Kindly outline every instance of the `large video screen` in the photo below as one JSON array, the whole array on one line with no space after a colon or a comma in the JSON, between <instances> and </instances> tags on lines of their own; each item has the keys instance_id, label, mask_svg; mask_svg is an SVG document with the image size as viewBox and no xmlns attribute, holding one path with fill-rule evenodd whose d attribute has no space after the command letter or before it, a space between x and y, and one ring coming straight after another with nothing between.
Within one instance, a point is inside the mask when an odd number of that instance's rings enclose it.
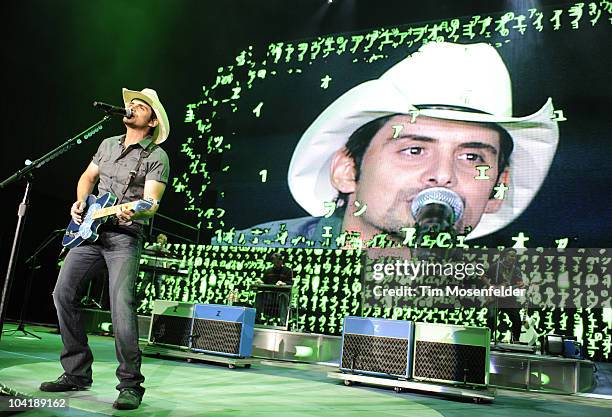
<instances>
[{"instance_id":1,"label":"large video screen","mask_svg":"<svg viewBox=\"0 0 612 417\"><path fill-rule=\"evenodd\" d=\"M172 179L173 191L184 194L185 208L197 217L206 239L213 238L213 243L264 246L337 248L348 245L379 246L381 241L407 242L415 219L413 202L424 189L441 188L452 191L449 198L462 208L454 227L460 237L447 243L480 246L548 247L607 247L609 223L601 208L608 206L609 171L609 48L605 48L610 12L609 3L591 3L552 8L517 10L495 15L476 15L299 41L276 42L264 48L248 46L232 61L219 68L214 85L204 85L186 106L184 122L194 129L180 146L186 168Z\"/></svg>"},{"instance_id":2,"label":"large video screen","mask_svg":"<svg viewBox=\"0 0 612 417\"><path fill-rule=\"evenodd\" d=\"M601 250L562 252L574 248L609 248L610 125L610 50L607 46L612 2L593 2L557 7L537 7L340 34L313 39L279 41L266 46L247 46L233 61L220 65L214 84L204 86L186 101L184 120L191 133L183 139L169 189L183 196L185 208L197 221L203 246L173 245L183 264L200 272L163 289L146 284L140 310L149 311L151 300L164 293L168 299L205 302L235 301L250 306L253 286L271 265L270 255L281 252L293 273L293 304L301 307L291 326L304 331L338 334L346 314L481 326L488 325L487 309L465 306L453 309L431 305L405 306L363 301L377 290L363 279L362 255L370 248L423 246L482 250L513 247L518 250L520 269L531 289L538 287L544 296L525 310L538 334L569 334L584 342L589 358L609 361L611 344L609 251ZM433 218L450 230L427 241L417 229ZM509 339L513 312L497 314L496 340ZM220 257L213 269L198 264L204 253ZM422 211L433 199L448 208L441 212ZM495 266L500 254L492 252L482 265ZM573 284L586 289L584 295L574 292ZM563 283L549 281L563 276Z\"/></svg>"}]
</instances>

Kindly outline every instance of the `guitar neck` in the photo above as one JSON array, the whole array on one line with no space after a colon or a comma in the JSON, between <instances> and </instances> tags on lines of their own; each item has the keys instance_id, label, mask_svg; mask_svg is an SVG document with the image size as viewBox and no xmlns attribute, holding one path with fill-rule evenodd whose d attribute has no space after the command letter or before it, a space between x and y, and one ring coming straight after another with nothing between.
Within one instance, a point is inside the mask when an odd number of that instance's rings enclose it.
<instances>
[{"instance_id":1,"label":"guitar neck","mask_svg":"<svg viewBox=\"0 0 612 417\"><path fill-rule=\"evenodd\" d=\"M139 202L138 201L132 202L108 207L100 209L95 212L92 217L94 219L98 219L109 216L114 215L124 210L133 210Z\"/></svg>"}]
</instances>

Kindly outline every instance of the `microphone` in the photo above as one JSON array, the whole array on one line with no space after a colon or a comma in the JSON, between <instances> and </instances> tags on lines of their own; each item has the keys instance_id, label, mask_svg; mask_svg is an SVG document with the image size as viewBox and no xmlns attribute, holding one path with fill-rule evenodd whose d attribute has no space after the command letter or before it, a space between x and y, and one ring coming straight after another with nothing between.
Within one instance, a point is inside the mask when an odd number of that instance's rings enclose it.
<instances>
[{"instance_id":1,"label":"microphone","mask_svg":"<svg viewBox=\"0 0 612 417\"><path fill-rule=\"evenodd\" d=\"M131 118L133 114L131 109L122 107L114 106L106 103L94 101L92 106L98 108L108 113L107 114L123 116L124 117Z\"/></svg>"},{"instance_id":2,"label":"microphone","mask_svg":"<svg viewBox=\"0 0 612 417\"><path fill-rule=\"evenodd\" d=\"M422 237L426 234L450 231L453 225L462 218L464 210L464 204L458 194L444 187L428 188L418 193L411 204L411 212L417 224L418 236Z\"/></svg>"}]
</instances>

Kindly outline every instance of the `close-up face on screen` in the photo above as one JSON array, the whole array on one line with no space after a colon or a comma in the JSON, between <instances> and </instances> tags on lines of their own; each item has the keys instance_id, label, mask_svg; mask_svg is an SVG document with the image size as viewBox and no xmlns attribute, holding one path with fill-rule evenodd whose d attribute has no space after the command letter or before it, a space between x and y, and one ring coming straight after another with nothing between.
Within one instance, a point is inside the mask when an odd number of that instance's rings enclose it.
<instances>
[{"instance_id":1,"label":"close-up face on screen","mask_svg":"<svg viewBox=\"0 0 612 417\"><path fill-rule=\"evenodd\" d=\"M410 208L421 191L441 187L455 194L456 204L464 206L461 215L452 226L459 231L474 229L485 213L497 213L503 201L493 196L497 178L508 182L510 170L500 164L501 144L500 131L484 124L438 119L425 116L414 117L410 115L392 115L377 119L363 126L350 136L346 146L335 153L330 173L330 180L344 196L338 200L349 209L344 223L347 230L361 230L364 238L369 239L378 234L386 234L394 238L402 238L402 229L415 226L415 216ZM484 167L486 174L479 176L477 167Z\"/></svg>"}]
</instances>

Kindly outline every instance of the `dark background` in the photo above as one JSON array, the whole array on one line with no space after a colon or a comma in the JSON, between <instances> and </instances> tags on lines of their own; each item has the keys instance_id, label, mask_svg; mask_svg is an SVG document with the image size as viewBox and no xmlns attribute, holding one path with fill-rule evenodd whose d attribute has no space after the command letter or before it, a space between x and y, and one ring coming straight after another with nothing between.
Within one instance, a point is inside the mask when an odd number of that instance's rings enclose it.
<instances>
[{"instance_id":1,"label":"dark background","mask_svg":"<svg viewBox=\"0 0 612 417\"><path fill-rule=\"evenodd\" d=\"M159 0L69 1L55 2L38 0L5 5L1 39L4 71L3 119L5 123L0 169L2 180L23 166L25 159L35 159L101 118L90 102L97 100L121 105L121 87L139 90L148 86L157 90L172 124L170 138L163 146L170 156L173 176L185 168L179 146L193 129L183 123L186 104L192 101L202 86L214 83L217 67L232 63L237 54L250 45L263 51L270 42L310 38L327 34L472 15L565 4L569 2L489 1L338 1L328 4L325 0L279 1L169 1ZM549 35L543 34L532 46L546 52L536 62L550 62L545 77L534 77L530 55L514 50L518 74L513 71L513 81L524 95L515 104L515 114L529 114L543 104L543 91L554 89L555 104L567 114L582 114L581 124L561 125L561 146L569 138L564 152L558 152L553 165L556 175L545 180L548 191L534 202L516 224L523 231L538 221L543 228L540 234L545 242L550 237L575 236L574 246L609 246L609 196L600 193L610 187L609 158L609 127L609 79L601 76L609 71L609 54L600 27L598 41L591 41L588 28L567 36L555 38L558 48L541 48ZM55 313L50 295L56 279L59 242L53 243L41 255L41 268L37 270L32 290L24 295L24 284L27 271L22 262L54 230L66 227L69 206L75 198L76 181L97 148L100 138L93 138L35 172L33 192L7 317L17 318L25 295L29 301L28 320L55 323ZM227 221L243 228L262 221L305 215L294 202L279 210L272 197L286 192L286 157L277 169L280 173L244 213L228 213ZM16 209L23 193L23 184L17 182L0 191L3 205L0 227L0 266L4 276L16 223ZM197 219L184 211L184 196L168 190L160 212L186 223L194 225ZM158 227L193 238L187 229L159 220ZM114 120L103 130L107 136L125 132L119 118ZM322 107L313 108L299 117L312 120ZM271 121L269 137L283 138ZM280 151L290 156L293 146L279 146ZM600 127L607 122L608 132Z\"/></svg>"}]
</instances>

